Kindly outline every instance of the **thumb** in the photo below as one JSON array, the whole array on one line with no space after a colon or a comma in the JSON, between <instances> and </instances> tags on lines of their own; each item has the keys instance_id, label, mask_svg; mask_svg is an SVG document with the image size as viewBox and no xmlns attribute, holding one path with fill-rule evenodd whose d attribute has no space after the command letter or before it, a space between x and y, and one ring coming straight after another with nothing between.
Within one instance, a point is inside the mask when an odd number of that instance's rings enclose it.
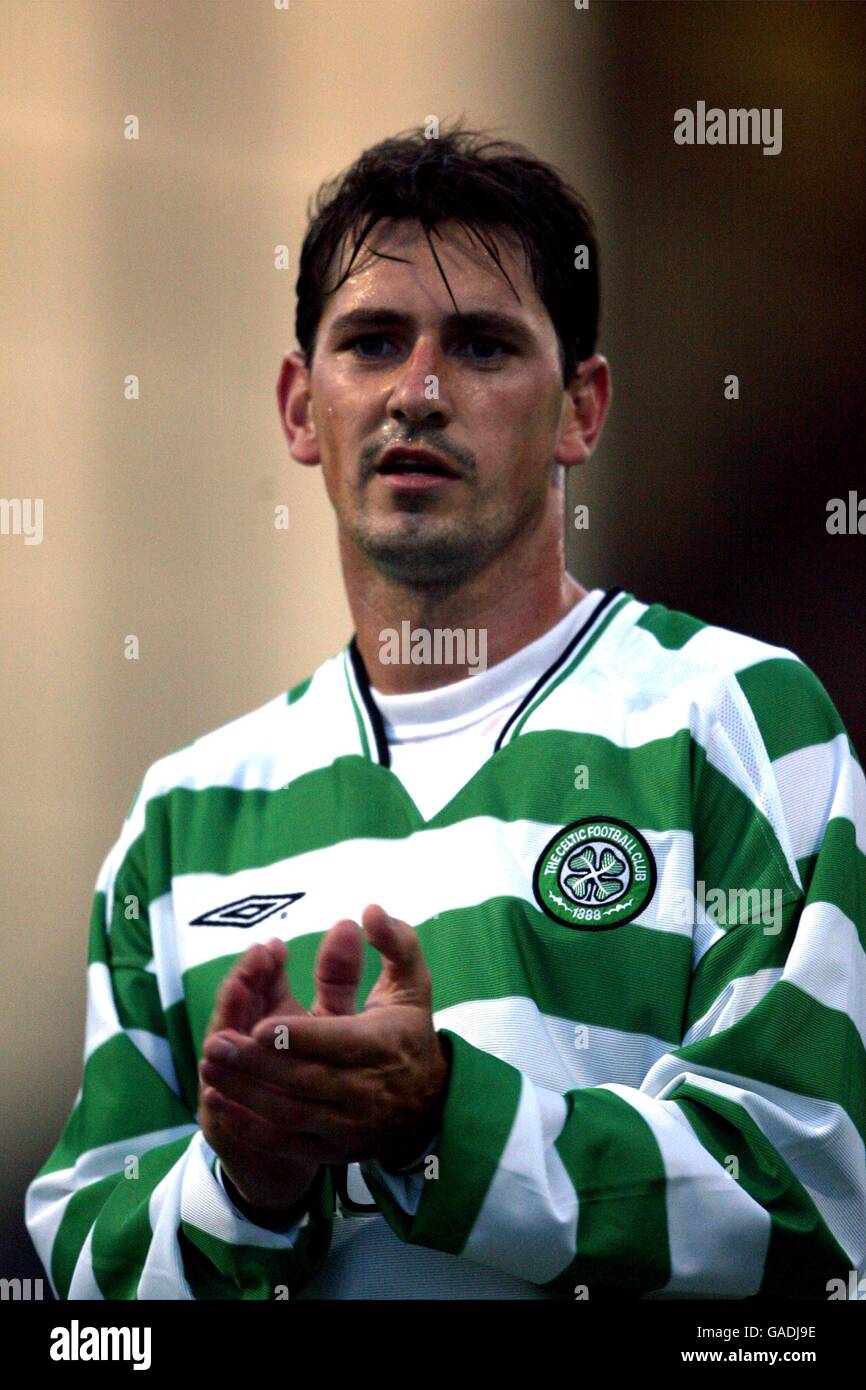
<instances>
[{"instance_id":1,"label":"thumb","mask_svg":"<svg viewBox=\"0 0 866 1390\"><path fill-rule=\"evenodd\" d=\"M337 1016L354 1015L357 1011L357 993L363 971L364 939L357 923L349 919L341 919L330 928L320 944L315 963L316 995L311 1012L316 1016Z\"/></svg>"},{"instance_id":2,"label":"thumb","mask_svg":"<svg viewBox=\"0 0 866 1390\"><path fill-rule=\"evenodd\" d=\"M378 979L368 998L365 1007L399 1003L421 1005L429 1009L432 1001L432 986L431 977L415 931L406 923L391 916L379 904L369 904L362 914L362 923L368 939L382 958L382 968Z\"/></svg>"}]
</instances>

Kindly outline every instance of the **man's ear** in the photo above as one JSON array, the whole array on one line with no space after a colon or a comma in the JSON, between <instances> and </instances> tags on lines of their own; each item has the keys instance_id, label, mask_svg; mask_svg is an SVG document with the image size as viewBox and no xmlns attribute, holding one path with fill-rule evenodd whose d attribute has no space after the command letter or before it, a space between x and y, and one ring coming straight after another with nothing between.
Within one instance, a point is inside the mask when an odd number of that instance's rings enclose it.
<instances>
[{"instance_id":1,"label":"man's ear","mask_svg":"<svg viewBox=\"0 0 866 1390\"><path fill-rule=\"evenodd\" d=\"M277 394L282 428L287 439L292 457L301 464L314 465L320 462L315 428L310 407L311 398L309 373L305 365L303 355L297 351L293 351L284 356L277 384Z\"/></svg>"},{"instance_id":2,"label":"man's ear","mask_svg":"<svg viewBox=\"0 0 866 1390\"><path fill-rule=\"evenodd\" d=\"M567 468L587 461L594 449L602 430L612 395L612 389L609 364L601 354L595 354L578 364L570 383L565 389L559 436L553 457L556 462Z\"/></svg>"}]
</instances>

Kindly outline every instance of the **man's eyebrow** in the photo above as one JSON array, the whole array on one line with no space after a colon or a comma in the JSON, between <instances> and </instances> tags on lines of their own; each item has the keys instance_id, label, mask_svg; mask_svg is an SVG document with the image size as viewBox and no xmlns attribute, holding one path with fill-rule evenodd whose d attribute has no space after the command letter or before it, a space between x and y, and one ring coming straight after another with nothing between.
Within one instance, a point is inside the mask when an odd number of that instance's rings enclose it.
<instances>
[{"instance_id":1,"label":"man's eyebrow","mask_svg":"<svg viewBox=\"0 0 866 1390\"><path fill-rule=\"evenodd\" d=\"M483 333L491 332L513 337L526 346L535 344L536 340L530 328L521 320L505 312L479 309L473 311L450 313L443 318L442 325L444 333L464 332ZM390 308L369 306L348 311L334 319L328 330L329 336L337 336L348 330L363 331L390 327L404 329L413 328L415 321L412 316Z\"/></svg>"}]
</instances>

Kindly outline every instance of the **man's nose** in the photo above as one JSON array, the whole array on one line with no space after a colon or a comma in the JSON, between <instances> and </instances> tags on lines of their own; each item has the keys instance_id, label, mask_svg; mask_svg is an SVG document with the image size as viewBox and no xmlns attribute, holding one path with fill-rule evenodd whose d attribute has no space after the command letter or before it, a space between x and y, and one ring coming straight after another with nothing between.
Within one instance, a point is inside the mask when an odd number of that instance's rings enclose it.
<instances>
[{"instance_id":1,"label":"man's nose","mask_svg":"<svg viewBox=\"0 0 866 1390\"><path fill-rule=\"evenodd\" d=\"M388 403L389 414L395 418L406 420L425 420L432 416L441 416L443 421L448 417L450 410L446 395L442 356L432 342L422 336L414 344L406 361L398 367L397 375Z\"/></svg>"}]
</instances>

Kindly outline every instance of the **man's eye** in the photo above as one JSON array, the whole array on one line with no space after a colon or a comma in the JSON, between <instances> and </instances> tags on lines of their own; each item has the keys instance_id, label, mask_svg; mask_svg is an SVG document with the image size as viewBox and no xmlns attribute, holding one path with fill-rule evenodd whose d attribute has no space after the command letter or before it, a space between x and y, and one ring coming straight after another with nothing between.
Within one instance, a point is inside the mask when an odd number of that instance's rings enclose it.
<instances>
[{"instance_id":1,"label":"man's eye","mask_svg":"<svg viewBox=\"0 0 866 1390\"><path fill-rule=\"evenodd\" d=\"M360 343L384 343L389 341L384 335L378 334L365 334L357 337L345 345L353 350L357 350ZM359 355L363 358L377 358L381 354L361 352Z\"/></svg>"},{"instance_id":2,"label":"man's eye","mask_svg":"<svg viewBox=\"0 0 866 1390\"><path fill-rule=\"evenodd\" d=\"M462 340L460 347L483 345L488 350L478 354L474 353L470 354L476 362L487 363L498 361L502 355L508 355L513 350L504 341L485 335L480 335ZM360 360L383 360L384 354L374 350L377 345L393 343L386 335L369 333L357 336L345 344L346 348L354 352ZM502 350L494 356L488 349L498 349Z\"/></svg>"},{"instance_id":3,"label":"man's eye","mask_svg":"<svg viewBox=\"0 0 866 1390\"><path fill-rule=\"evenodd\" d=\"M467 343L478 344L501 348L506 356L511 351L510 347L504 341L488 336L477 336L464 341ZM475 360L487 362L497 360L496 358L484 354Z\"/></svg>"}]
</instances>

